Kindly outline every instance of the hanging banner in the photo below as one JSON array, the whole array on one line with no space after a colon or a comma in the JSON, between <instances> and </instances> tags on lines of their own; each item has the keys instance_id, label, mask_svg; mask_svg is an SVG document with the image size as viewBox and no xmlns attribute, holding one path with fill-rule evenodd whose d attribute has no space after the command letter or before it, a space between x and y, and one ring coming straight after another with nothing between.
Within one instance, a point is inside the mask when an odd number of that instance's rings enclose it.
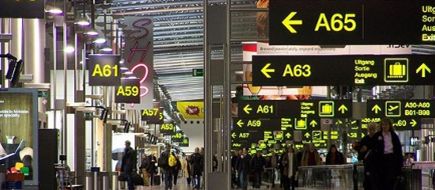
<instances>
[{"instance_id":1,"label":"hanging banner","mask_svg":"<svg viewBox=\"0 0 435 190\"><path fill-rule=\"evenodd\" d=\"M179 112L183 117L185 119L203 119L204 117L204 103L202 102L177 102L177 108Z\"/></svg>"},{"instance_id":2,"label":"hanging banner","mask_svg":"<svg viewBox=\"0 0 435 190\"><path fill-rule=\"evenodd\" d=\"M125 65L129 70L132 74L140 80L140 104L134 105L127 105L125 109L137 109L137 110L153 108L153 91L154 87L153 80L154 71L153 66L153 25L152 18L146 17L136 17L132 16L127 18L126 16L123 24L127 26L123 28L125 40L125 46L124 61Z\"/></svg>"},{"instance_id":3,"label":"hanging banner","mask_svg":"<svg viewBox=\"0 0 435 190\"><path fill-rule=\"evenodd\" d=\"M38 18L43 19L45 14L44 9L44 0L1 0L0 3L0 18Z\"/></svg>"},{"instance_id":4,"label":"hanging banner","mask_svg":"<svg viewBox=\"0 0 435 190\"><path fill-rule=\"evenodd\" d=\"M121 76L119 63L120 61L120 55L100 54L93 54L89 56L90 61L88 66L89 70L88 74L89 80L89 86L117 86L121 84Z\"/></svg>"},{"instance_id":5,"label":"hanging banner","mask_svg":"<svg viewBox=\"0 0 435 190\"><path fill-rule=\"evenodd\" d=\"M125 78L127 79L122 79L121 84L121 85L115 88L115 103L130 103L139 104L140 102L140 92L139 79L133 79Z\"/></svg>"}]
</instances>

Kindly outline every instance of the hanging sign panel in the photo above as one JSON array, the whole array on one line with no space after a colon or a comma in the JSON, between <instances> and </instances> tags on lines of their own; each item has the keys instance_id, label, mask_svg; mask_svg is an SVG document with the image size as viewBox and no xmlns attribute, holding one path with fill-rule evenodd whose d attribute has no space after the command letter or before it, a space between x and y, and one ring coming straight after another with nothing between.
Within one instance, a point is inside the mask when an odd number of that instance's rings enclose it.
<instances>
[{"instance_id":1,"label":"hanging sign panel","mask_svg":"<svg viewBox=\"0 0 435 190\"><path fill-rule=\"evenodd\" d=\"M405 85L431 85L435 84L435 75L431 71L435 66L435 56L431 55L345 55L341 56L253 56L253 85L258 86L264 85L269 86L311 85L395 85L401 84Z\"/></svg>"},{"instance_id":2,"label":"hanging sign panel","mask_svg":"<svg viewBox=\"0 0 435 190\"><path fill-rule=\"evenodd\" d=\"M171 135L175 133L175 125L172 123L165 123L161 125L160 126L160 133L166 135Z\"/></svg>"},{"instance_id":3,"label":"hanging sign panel","mask_svg":"<svg viewBox=\"0 0 435 190\"><path fill-rule=\"evenodd\" d=\"M0 3L0 18L38 18L43 19L45 14L44 9L44 0L1 0Z\"/></svg>"},{"instance_id":4,"label":"hanging sign panel","mask_svg":"<svg viewBox=\"0 0 435 190\"><path fill-rule=\"evenodd\" d=\"M172 142L177 142L181 143L184 139L184 133L180 131L178 131L171 135L171 138Z\"/></svg>"},{"instance_id":5,"label":"hanging sign panel","mask_svg":"<svg viewBox=\"0 0 435 190\"><path fill-rule=\"evenodd\" d=\"M347 118L352 117L352 104L351 100L309 100L305 101L240 101L238 104L238 113L240 118L281 118L290 117L313 118Z\"/></svg>"},{"instance_id":6,"label":"hanging sign panel","mask_svg":"<svg viewBox=\"0 0 435 190\"><path fill-rule=\"evenodd\" d=\"M269 23L270 21L270 44L275 45L312 45L316 44L323 45L353 45L364 44L368 45L391 44L435 44L435 11L435 2L431 1L354 1L328 0L310 0L306 1L286 0L275 0L270 2Z\"/></svg>"},{"instance_id":7,"label":"hanging sign panel","mask_svg":"<svg viewBox=\"0 0 435 190\"><path fill-rule=\"evenodd\" d=\"M146 109L142 110L141 115L141 120L147 122L147 124L163 124L164 121L163 110L162 108L153 108L151 109Z\"/></svg>"},{"instance_id":8,"label":"hanging sign panel","mask_svg":"<svg viewBox=\"0 0 435 190\"><path fill-rule=\"evenodd\" d=\"M117 86L121 84L121 76L119 63L120 61L120 55L100 54L89 55L90 60L89 65L89 86Z\"/></svg>"},{"instance_id":9,"label":"hanging sign panel","mask_svg":"<svg viewBox=\"0 0 435 190\"><path fill-rule=\"evenodd\" d=\"M234 125L235 123L233 130L240 131L247 130L264 131L269 130L276 131L280 130L284 131L299 130L309 130L320 129L320 118L284 118L262 119L254 119L234 118Z\"/></svg>"},{"instance_id":10,"label":"hanging sign panel","mask_svg":"<svg viewBox=\"0 0 435 190\"><path fill-rule=\"evenodd\" d=\"M140 98L140 83L139 79L134 79L126 78L121 80L121 85L116 87L115 90L115 103L126 103L139 104L141 99Z\"/></svg>"},{"instance_id":11,"label":"hanging sign panel","mask_svg":"<svg viewBox=\"0 0 435 190\"><path fill-rule=\"evenodd\" d=\"M408 117L417 118L435 118L435 101L431 100L367 100L367 117L372 118L380 118L384 117L393 118L410 118Z\"/></svg>"},{"instance_id":12,"label":"hanging sign panel","mask_svg":"<svg viewBox=\"0 0 435 190\"><path fill-rule=\"evenodd\" d=\"M399 131L406 130L420 130L421 128L421 122L420 118L391 118L394 129ZM381 118L365 118L361 119L361 128L363 129L367 129L368 125L371 123L379 123L381 120Z\"/></svg>"}]
</instances>

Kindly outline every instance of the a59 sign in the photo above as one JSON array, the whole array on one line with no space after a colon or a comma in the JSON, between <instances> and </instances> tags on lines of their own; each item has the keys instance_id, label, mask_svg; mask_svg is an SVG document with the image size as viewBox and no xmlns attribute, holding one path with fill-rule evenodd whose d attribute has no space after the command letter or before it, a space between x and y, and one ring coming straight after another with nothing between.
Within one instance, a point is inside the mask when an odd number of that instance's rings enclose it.
<instances>
[{"instance_id":1,"label":"a59 sign","mask_svg":"<svg viewBox=\"0 0 435 190\"><path fill-rule=\"evenodd\" d=\"M123 78L121 81L121 85L117 86L115 90L115 103L130 103L139 104L140 102L140 84L139 79L135 78L133 79L127 78Z\"/></svg>"},{"instance_id":2,"label":"a59 sign","mask_svg":"<svg viewBox=\"0 0 435 190\"><path fill-rule=\"evenodd\" d=\"M117 86L121 84L120 71L119 60L120 62L120 56L118 55L99 54L89 55L90 60L89 65L89 86Z\"/></svg>"}]
</instances>

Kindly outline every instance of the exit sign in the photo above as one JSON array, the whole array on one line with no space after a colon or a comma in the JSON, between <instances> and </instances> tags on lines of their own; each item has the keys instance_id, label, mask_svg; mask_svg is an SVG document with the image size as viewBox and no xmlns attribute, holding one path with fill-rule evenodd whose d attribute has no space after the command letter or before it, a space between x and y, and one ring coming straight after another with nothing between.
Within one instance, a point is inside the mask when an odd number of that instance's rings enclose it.
<instances>
[{"instance_id":1,"label":"exit sign","mask_svg":"<svg viewBox=\"0 0 435 190\"><path fill-rule=\"evenodd\" d=\"M193 69L192 72L192 76L196 77L200 77L204 76L204 70L202 69Z\"/></svg>"}]
</instances>

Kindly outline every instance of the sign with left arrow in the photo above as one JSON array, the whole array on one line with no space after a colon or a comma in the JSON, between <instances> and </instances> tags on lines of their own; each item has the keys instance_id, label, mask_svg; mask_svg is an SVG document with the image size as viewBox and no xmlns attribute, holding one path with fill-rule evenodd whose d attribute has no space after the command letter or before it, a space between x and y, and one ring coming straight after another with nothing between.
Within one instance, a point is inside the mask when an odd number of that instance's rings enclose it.
<instances>
[{"instance_id":1,"label":"sign with left arrow","mask_svg":"<svg viewBox=\"0 0 435 190\"><path fill-rule=\"evenodd\" d=\"M431 85L435 84L435 73L432 73L432 69L435 68L435 55L341 55L337 56L253 56L253 77L252 81L254 86L276 86L331 85L349 85L353 86L358 85Z\"/></svg>"},{"instance_id":2,"label":"sign with left arrow","mask_svg":"<svg viewBox=\"0 0 435 190\"><path fill-rule=\"evenodd\" d=\"M252 119L234 118L234 129L232 130L239 131L247 130L252 131L263 131L267 130L276 131L283 130L281 131L304 130L311 130L320 128L320 118L278 118L264 119L266 118L260 119Z\"/></svg>"},{"instance_id":3,"label":"sign with left arrow","mask_svg":"<svg viewBox=\"0 0 435 190\"><path fill-rule=\"evenodd\" d=\"M308 100L306 101L240 101L238 105L239 110L238 114L240 118L296 118L348 118L352 116L352 104L351 100Z\"/></svg>"},{"instance_id":4,"label":"sign with left arrow","mask_svg":"<svg viewBox=\"0 0 435 190\"><path fill-rule=\"evenodd\" d=\"M342 45L346 44L365 45L394 44L434 44L435 40L434 26L435 22L433 11L435 6L435 2L431 1L352 1L330 0L306 0L302 1L290 0L275 0L270 1L269 12L269 18L270 44L275 45Z\"/></svg>"}]
</instances>

